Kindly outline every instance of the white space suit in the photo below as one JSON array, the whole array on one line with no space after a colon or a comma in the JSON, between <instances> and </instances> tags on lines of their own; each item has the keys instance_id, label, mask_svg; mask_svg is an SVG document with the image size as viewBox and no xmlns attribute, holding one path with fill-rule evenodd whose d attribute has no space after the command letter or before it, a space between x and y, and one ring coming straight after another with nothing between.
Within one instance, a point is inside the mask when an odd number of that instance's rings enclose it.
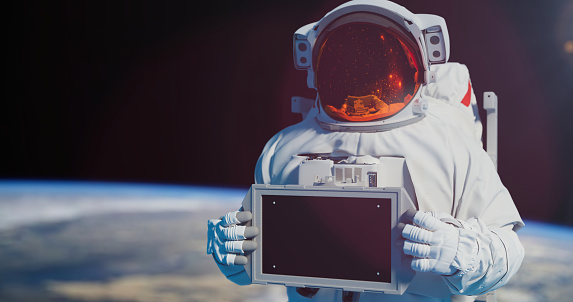
<instances>
[{"instance_id":1,"label":"white space suit","mask_svg":"<svg viewBox=\"0 0 573 302\"><path fill-rule=\"evenodd\" d=\"M480 295L504 285L518 269L523 258L523 249L515 232L524 225L509 193L502 183L491 160L483 149L481 142L481 125L468 71L464 65L446 62L449 55L449 42L444 20L436 16L416 15L389 1L350 1L335 9L318 22L302 28L295 34L295 66L308 72L308 86L318 90L318 98L302 122L280 131L267 143L256 166L255 181L261 184L297 184L301 154L319 154L331 156L397 156L405 158L415 190L414 202L420 214L404 233L407 242L404 246L404 253L415 256L411 267L427 276L427 289L409 291L403 295L388 295L362 292L359 301L449 301L451 295ZM287 288L289 301L342 301L342 290L324 289L307 294L294 288ZM248 283L241 275L241 267L218 264L223 273L238 284ZM440 218L453 217L459 222L456 228L446 224L434 229L423 222L428 216ZM420 239L419 232L425 232L436 240ZM225 226L239 222L227 216ZM353 59L360 56L375 56L364 60ZM348 39L350 46L343 45Z\"/></svg>"}]
</instances>

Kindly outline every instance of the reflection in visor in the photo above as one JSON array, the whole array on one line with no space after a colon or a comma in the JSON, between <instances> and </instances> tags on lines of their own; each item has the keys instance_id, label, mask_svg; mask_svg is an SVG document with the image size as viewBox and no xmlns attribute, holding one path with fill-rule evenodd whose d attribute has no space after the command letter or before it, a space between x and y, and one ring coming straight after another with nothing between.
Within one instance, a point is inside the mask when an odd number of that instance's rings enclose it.
<instances>
[{"instance_id":1,"label":"reflection in visor","mask_svg":"<svg viewBox=\"0 0 573 302\"><path fill-rule=\"evenodd\" d=\"M409 103L418 88L418 66L413 57L413 50L400 40L397 34L381 26L367 23L354 23L341 26L332 31L321 47L318 55L317 68L317 87L321 103L326 113L333 118L340 121L370 121L391 116L399 111Z\"/></svg>"}]
</instances>

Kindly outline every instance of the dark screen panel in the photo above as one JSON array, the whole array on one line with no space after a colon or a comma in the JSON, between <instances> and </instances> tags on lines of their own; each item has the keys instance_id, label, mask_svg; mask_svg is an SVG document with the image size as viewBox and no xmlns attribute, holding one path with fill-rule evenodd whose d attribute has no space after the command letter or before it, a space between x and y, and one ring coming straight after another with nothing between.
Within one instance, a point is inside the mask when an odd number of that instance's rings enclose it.
<instances>
[{"instance_id":1,"label":"dark screen panel","mask_svg":"<svg viewBox=\"0 0 573 302\"><path fill-rule=\"evenodd\" d=\"M387 198L368 198L301 196L262 195L262 268L264 274L272 274L379 282L391 283L391 200Z\"/></svg>"}]
</instances>

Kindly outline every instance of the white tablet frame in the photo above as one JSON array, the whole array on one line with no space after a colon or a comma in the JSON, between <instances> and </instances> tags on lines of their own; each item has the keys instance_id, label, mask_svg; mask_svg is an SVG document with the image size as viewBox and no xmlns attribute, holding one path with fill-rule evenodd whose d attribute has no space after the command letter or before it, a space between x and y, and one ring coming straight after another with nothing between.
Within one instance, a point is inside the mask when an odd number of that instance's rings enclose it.
<instances>
[{"instance_id":1,"label":"white tablet frame","mask_svg":"<svg viewBox=\"0 0 573 302\"><path fill-rule=\"evenodd\" d=\"M245 268L253 284L278 284L287 286L304 287L332 288L356 292L374 292L399 295L403 294L414 276L414 272L410 267L410 259L405 256L399 244L401 237L397 228L401 218L408 209L416 209L411 199L403 188L357 187L283 185L272 185L254 184L250 189L243 201L243 209L253 213L253 220L248 224L258 227L260 232L253 240L257 242L259 247L253 253L246 255L249 261ZM262 223L262 195L307 196L340 197L365 198L375 198L386 199L391 202L392 244L391 251L392 262L391 283L350 280L269 274L263 274L262 269L262 258L264 225Z\"/></svg>"}]
</instances>

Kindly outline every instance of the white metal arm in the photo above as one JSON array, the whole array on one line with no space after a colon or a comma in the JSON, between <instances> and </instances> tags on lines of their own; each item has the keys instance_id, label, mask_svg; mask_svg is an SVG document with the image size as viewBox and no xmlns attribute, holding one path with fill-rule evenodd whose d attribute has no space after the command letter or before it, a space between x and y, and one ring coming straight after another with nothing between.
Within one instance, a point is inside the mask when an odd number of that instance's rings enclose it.
<instances>
[{"instance_id":1,"label":"white metal arm","mask_svg":"<svg viewBox=\"0 0 573 302\"><path fill-rule=\"evenodd\" d=\"M487 153L493 161L497 170L498 164L498 157L497 153L498 139L498 102L497 95L493 92L484 92L484 99L483 104L484 108L487 112L487 131L486 135Z\"/></svg>"}]
</instances>

